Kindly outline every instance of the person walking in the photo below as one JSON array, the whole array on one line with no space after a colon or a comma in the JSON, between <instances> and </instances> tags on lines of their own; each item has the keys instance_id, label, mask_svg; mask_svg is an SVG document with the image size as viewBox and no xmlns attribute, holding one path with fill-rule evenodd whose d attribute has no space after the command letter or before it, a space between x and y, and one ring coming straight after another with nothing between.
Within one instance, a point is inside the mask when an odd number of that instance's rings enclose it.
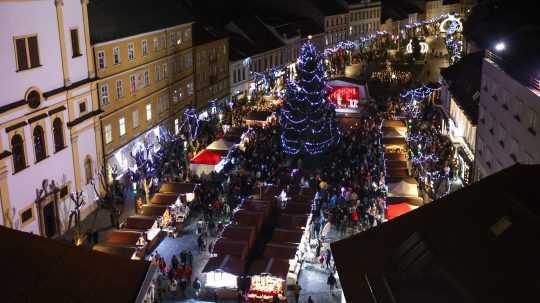
<instances>
[{"instance_id":1,"label":"person walking","mask_svg":"<svg viewBox=\"0 0 540 303\"><path fill-rule=\"evenodd\" d=\"M199 248L199 252L201 252L201 254L204 250L204 241L201 233L197 239L198 246Z\"/></svg>"},{"instance_id":2,"label":"person walking","mask_svg":"<svg viewBox=\"0 0 540 303\"><path fill-rule=\"evenodd\" d=\"M308 303L314 303L314 302L311 297L312 296L309 296L307 302Z\"/></svg>"},{"instance_id":3,"label":"person walking","mask_svg":"<svg viewBox=\"0 0 540 303\"><path fill-rule=\"evenodd\" d=\"M335 286L337 281L336 280L332 271L328 277L327 282L327 283L329 286L331 295L334 296L333 290Z\"/></svg>"},{"instance_id":4,"label":"person walking","mask_svg":"<svg viewBox=\"0 0 540 303\"><path fill-rule=\"evenodd\" d=\"M332 255L331 254L331 250L328 248L326 251L326 259L325 257L326 265L327 269L330 268L331 263L331 259Z\"/></svg>"},{"instance_id":5,"label":"person walking","mask_svg":"<svg viewBox=\"0 0 540 303\"><path fill-rule=\"evenodd\" d=\"M193 282L192 286L194 290L195 294L195 297L198 297L200 289L201 289L202 285L202 284L198 277L197 276Z\"/></svg>"}]
</instances>

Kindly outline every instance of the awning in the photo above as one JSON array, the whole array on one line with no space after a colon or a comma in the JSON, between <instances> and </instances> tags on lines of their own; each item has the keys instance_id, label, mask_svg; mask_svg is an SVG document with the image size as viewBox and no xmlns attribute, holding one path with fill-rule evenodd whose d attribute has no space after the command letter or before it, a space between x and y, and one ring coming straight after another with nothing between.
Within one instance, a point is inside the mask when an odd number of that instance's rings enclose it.
<instances>
[{"instance_id":1,"label":"awning","mask_svg":"<svg viewBox=\"0 0 540 303\"><path fill-rule=\"evenodd\" d=\"M209 145L208 145L206 149L209 150L222 150L227 151L231 149L235 144L234 142L228 141L224 139L220 139L213 142Z\"/></svg>"},{"instance_id":2,"label":"awning","mask_svg":"<svg viewBox=\"0 0 540 303\"><path fill-rule=\"evenodd\" d=\"M156 193L151 199L150 203L154 205L171 205L175 203L178 197L176 194L172 193Z\"/></svg>"},{"instance_id":3,"label":"awning","mask_svg":"<svg viewBox=\"0 0 540 303\"><path fill-rule=\"evenodd\" d=\"M252 263L248 272L250 276L265 274L269 274L271 276L279 278L286 280L289 268L289 261L285 259L271 258L264 258L266 259L257 260Z\"/></svg>"},{"instance_id":4,"label":"awning","mask_svg":"<svg viewBox=\"0 0 540 303\"><path fill-rule=\"evenodd\" d=\"M388 197L418 197L418 186L417 181L411 178L408 178L401 181L393 183L387 183L388 191Z\"/></svg>"},{"instance_id":5,"label":"awning","mask_svg":"<svg viewBox=\"0 0 540 303\"><path fill-rule=\"evenodd\" d=\"M191 161L191 164L213 165L217 165L222 159L223 155L223 151L218 151L205 149L194 157Z\"/></svg>"},{"instance_id":6,"label":"awning","mask_svg":"<svg viewBox=\"0 0 540 303\"><path fill-rule=\"evenodd\" d=\"M391 204L387 206L387 219L389 219L390 220L409 212L419 207L417 206L411 205L407 203L399 203L395 204Z\"/></svg>"},{"instance_id":7,"label":"awning","mask_svg":"<svg viewBox=\"0 0 540 303\"><path fill-rule=\"evenodd\" d=\"M244 262L238 258L230 255L221 255L216 257L210 258L205 266L201 272L203 273L214 272L216 271L228 273L237 276L241 276L244 272Z\"/></svg>"},{"instance_id":8,"label":"awning","mask_svg":"<svg viewBox=\"0 0 540 303\"><path fill-rule=\"evenodd\" d=\"M173 193L180 194L193 193L195 190L196 184L194 183L185 183L173 182L169 182L161 185L159 192L162 193Z\"/></svg>"}]
</instances>

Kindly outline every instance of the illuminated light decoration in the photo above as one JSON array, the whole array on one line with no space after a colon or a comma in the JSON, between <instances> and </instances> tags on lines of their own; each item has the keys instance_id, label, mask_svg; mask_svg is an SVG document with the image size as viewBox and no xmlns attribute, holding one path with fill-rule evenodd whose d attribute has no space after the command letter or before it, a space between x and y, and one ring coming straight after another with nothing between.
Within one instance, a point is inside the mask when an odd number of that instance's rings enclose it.
<instances>
[{"instance_id":1,"label":"illuminated light decoration","mask_svg":"<svg viewBox=\"0 0 540 303\"><path fill-rule=\"evenodd\" d=\"M428 44L426 42L422 41L423 42L419 42L420 48L420 52L421 54L425 54L428 52L429 48ZM412 38L407 45L406 48L406 53L408 54L412 54Z\"/></svg>"},{"instance_id":2,"label":"illuminated light decoration","mask_svg":"<svg viewBox=\"0 0 540 303\"><path fill-rule=\"evenodd\" d=\"M322 58L312 43L309 41L302 46L298 63L296 80L286 82L286 92L283 106L279 111L279 120L281 128L281 142L284 153L292 155L301 154L313 155L323 153L339 141L340 133L335 118L335 111L332 105L326 101L326 83L324 67Z\"/></svg>"},{"instance_id":3,"label":"illuminated light decoration","mask_svg":"<svg viewBox=\"0 0 540 303\"><path fill-rule=\"evenodd\" d=\"M461 32L463 29L463 24L455 14L448 14L446 18L440 23L439 29L441 33L445 33L449 35L451 35L457 32Z\"/></svg>"},{"instance_id":4,"label":"illuminated light decoration","mask_svg":"<svg viewBox=\"0 0 540 303\"><path fill-rule=\"evenodd\" d=\"M187 127L189 140L192 142L195 141L198 135L199 129L199 117L198 113L196 109L192 107L190 107L185 110L183 114L184 120L182 124L179 129L184 129L184 127Z\"/></svg>"},{"instance_id":5,"label":"illuminated light decoration","mask_svg":"<svg viewBox=\"0 0 540 303\"><path fill-rule=\"evenodd\" d=\"M506 46L504 42L498 42L495 46L495 50L499 52L505 50Z\"/></svg>"}]
</instances>

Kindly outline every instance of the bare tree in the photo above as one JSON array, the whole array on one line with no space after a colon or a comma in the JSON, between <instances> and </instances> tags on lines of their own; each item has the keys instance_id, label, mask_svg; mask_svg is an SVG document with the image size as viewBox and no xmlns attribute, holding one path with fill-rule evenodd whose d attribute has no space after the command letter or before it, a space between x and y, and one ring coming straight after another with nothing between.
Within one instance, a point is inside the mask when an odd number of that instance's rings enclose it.
<instances>
[{"instance_id":1,"label":"bare tree","mask_svg":"<svg viewBox=\"0 0 540 303\"><path fill-rule=\"evenodd\" d=\"M109 210L116 221L112 222L113 226L117 220L118 222L119 211L117 202L122 199L121 194L122 190L120 185L114 180L118 174L118 170L116 166L111 167L112 172L111 172L113 181L109 182L108 174L105 167L98 168L96 171L96 178L92 179L91 183L97 198L98 204L98 209L105 209ZM93 225L92 230L94 229L96 220L97 219L98 211L95 212Z\"/></svg>"},{"instance_id":2,"label":"bare tree","mask_svg":"<svg viewBox=\"0 0 540 303\"><path fill-rule=\"evenodd\" d=\"M83 196L83 192L81 191L70 194L70 200L74 203L74 207L71 211L69 217L68 229L71 228L72 223L74 223L75 231L75 241L76 245L80 245L84 241L84 237L81 231L81 227L80 212L81 209L86 203Z\"/></svg>"},{"instance_id":3,"label":"bare tree","mask_svg":"<svg viewBox=\"0 0 540 303\"><path fill-rule=\"evenodd\" d=\"M145 193L145 197L146 203L150 203L150 188L154 179L157 174L157 169L153 154L153 145L145 145L139 149L131 154L131 156L134 161L136 165L136 169L130 171L132 181L140 184L143 189Z\"/></svg>"}]
</instances>

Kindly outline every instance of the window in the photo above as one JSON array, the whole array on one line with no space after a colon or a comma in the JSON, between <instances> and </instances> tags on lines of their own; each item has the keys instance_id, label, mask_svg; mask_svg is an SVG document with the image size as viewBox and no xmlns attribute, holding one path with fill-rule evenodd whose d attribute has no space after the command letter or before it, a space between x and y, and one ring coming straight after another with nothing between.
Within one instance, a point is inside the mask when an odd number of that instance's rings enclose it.
<instances>
[{"instance_id":1,"label":"window","mask_svg":"<svg viewBox=\"0 0 540 303\"><path fill-rule=\"evenodd\" d=\"M150 71L146 70L144 72L144 85L145 87L149 86L150 82L149 77L149 72Z\"/></svg>"},{"instance_id":2,"label":"window","mask_svg":"<svg viewBox=\"0 0 540 303\"><path fill-rule=\"evenodd\" d=\"M100 69L104 69L106 67L105 62L105 55L104 51L98 51L98 68Z\"/></svg>"},{"instance_id":3,"label":"window","mask_svg":"<svg viewBox=\"0 0 540 303\"><path fill-rule=\"evenodd\" d=\"M177 32L176 37L177 37L176 42L177 45L180 45L182 41L182 32Z\"/></svg>"},{"instance_id":4,"label":"window","mask_svg":"<svg viewBox=\"0 0 540 303\"><path fill-rule=\"evenodd\" d=\"M139 111L137 110L135 110L132 112L133 128L137 128L139 125Z\"/></svg>"},{"instance_id":5,"label":"window","mask_svg":"<svg viewBox=\"0 0 540 303\"><path fill-rule=\"evenodd\" d=\"M175 32L171 32L170 35L170 42L171 46L175 45L176 41L176 34Z\"/></svg>"},{"instance_id":6,"label":"window","mask_svg":"<svg viewBox=\"0 0 540 303\"><path fill-rule=\"evenodd\" d=\"M23 211L20 216L21 216L21 223L24 224L30 221L33 217L33 207L29 207L29 208Z\"/></svg>"},{"instance_id":7,"label":"window","mask_svg":"<svg viewBox=\"0 0 540 303\"><path fill-rule=\"evenodd\" d=\"M166 63L162 65L163 69L163 78L166 79L168 78L168 67Z\"/></svg>"},{"instance_id":8,"label":"window","mask_svg":"<svg viewBox=\"0 0 540 303\"><path fill-rule=\"evenodd\" d=\"M87 155L84 162L85 171L86 183L87 185L91 183L93 178L92 161L91 157Z\"/></svg>"},{"instance_id":9,"label":"window","mask_svg":"<svg viewBox=\"0 0 540 303\"><path fill-rule=\"evenodd\" d=\"M242 80L246 80L246 76L245 69L244 67L242 70Z\"/></svg>"},{"instance_id":10,"label":"window","mask_svg":"<svg viewBox=\"0 0 540 303\"><path fill-rule=\"evenodd\" d=\"M33 133L34 149L36 162L42 161L43 160L47 157L46 152L45 141L44 132L42 127L38 125L34 128Z\"/></svg>"},{"instance_id":11,"label":"window","mask_svg":"<svg viewBox=\"0 0 540 303\"><path fill-rule=\"evenodd\" d=\"M191 37L191 29L186 29L184 32L184 38L185 40L189 40Z\"/></svg>"},{"instance_id":12,"label":"window","mask_svg":"<svg viewBox=\"0 0 540 303\"><path fill-rule=\"evenodd\" d=\"M128 43L128 60L134 60L135 58L135 51L133 43Z\"/></svg>"},{"instance_id":13,"label":"window","mask_svg":"<svg viewBox=\"0 0 540 303\"><path fill-rule=\"evenodd\" d=\"M72 55L73 57L77 57L81 56L80 48L79 43L79 38L78 29L71 29L70 31L71 37L72 51Z\"/></svg>"},{"instance_id":14,"label":"window","mask_svg":"<svg viewBox=\"0 0 540 303\"><path fill-rule=\"evenodd\" d=\"M106 84L102 84L100 87L100 96L101 104L104 105L108 105L109 103L108 85Z\"/></svg>"},{"instance_id":15,"label":"window","mask_svg":"<svg viewBox=\"0 0 540 303\"><path fill-rule=\"evenodd\" d=\"M159 65L155 65L155 77L156 81L161 81L161 69Z\"/></svg>"},{"instance_id":16,"label":"window","mask_svg":"<svg viewBox=\"0 0 540 303\"><path fill-rule=\"evenodd\" d=\"M38 43L37 36L28 36L30 37L16 38L15 41L16 52L17 66L17 70L20 71L35 68L40 66Z\"/></svg>"},{"instance_id":17,"label":"window","mask_svg":"<svg viewBox=\"0 0 540 303\"><path fill-rule=\"evenodd\" d=\"M129 76L130 82L130 91L133 95L136 91L136 79L135 74L134 76L133 74Z\"/></svg>"},{"instance_id":18,"label":"window","mask_svg":"<svg viewBox=\"0 0 540 303\"><path fill-rule=\"evenodd\" d=\"M116 83L116 90L117 100L122 99L124 96L123 81L121 80L117 80Z\"/></svg>"},{"instance_id":19,"label":"window","mask_svg":"<svg viewBox=\"0 0 540 303\"><path fill-rule=\"evenodd\" d=\"M239 80L237 80L237 74L235 70L233 73L233 83L235 83Z\"/></svg>"},{"instance_id":20,"label":"window","mask_svg":"<svg viewBox=\"0 0 540 303\"><path fill-rule=\"evenodd\" d=\"M79 114L82 114L86 112L86 102L83 102L79 103Z\"/></svg>"},{"instance_id":21,"label":"window","mask_svg":"<svg viewBox=\"0 0 540 303\"><path fill-rule=\"evenodd\" d=\"M113 50L113 64L115 65L120 64L121 59L120 56L120 51L119 47L114 47Z\"/></svg>"},{"instance_id":22,"label":"window","mask_svg":"<svg viewBox=\"0 0 540 303\"><path fill-rule=\"evenodd\" d=\"M179 120L178 118L174 120L175 134L178 134L179 132Z\"/></svg>"},{"instance_id":23,"label":"window","mask_svg":"<svg viewBox=\"0 0 540 303\"><path fill-rule=\"evenodd\" d=\"M125 118L123 117L118 120L119 126L119 133L121 137L125 135L126 133L126 131Z\"/></svg>"},{"instance_id":24,"label":"window","mask_svg":"<svg viewBox=\"0 0 540 303\"><path fill-rule=\"evenodd\" d=\"M152 116L152 107L150 103L146 105L146 119L147 121L151 120Z\"/></svg>"},{"instance_id":25,"label":"window","mask_svg":"<svg viewBox=\"0 0 540 303\"><path fill-rule=\"evenodd\" d=\"M40 93L35 90L33 90L29 92L26 98L27 101L30 108L31 107L33 109L38 108L40 104L41 100L41 96Z\"/></svg>"},{"instance_id":26,"label":"window","mask_svg":"<svg viewBox=\"0 0 540 303\"><path fill-rule=\"evenodd\" d=\"M191 82L186 85L187 89L187 92L188 96L192 96L193 94L193 82Z\"/></svg>"},{"instance_id":27,"label":"window","mask_svg":"<svg viewBox=\"0 0 540 303\"><path fill-rule=\"evenodd\" d=\"M58 117L54 119L53 124L53 133L55 148L55 152L59 152L61 150L65 148L64 140L63 121Z\"/></svg>"},{"instance_id":28,"label":"window","mask_svg":"<svg viewBox=\"0 0 540 303\"><path fill-rule=\"evenodd\" d=\"M141 44L142 51L142 55L143 57L148 55L148 47L147 40L142 40L142 46Z\"/></svg>"},{"instance_id":29,"label":"window","mask_svg":"<svg viewBox=\"0 0 540 303\"><path fill-rule=\"evenodd\" d=\"M15 173L22 170L27 167L26 166L25 154L24 147L24 143L21 135L17 134L12 137L11 142L12 156L14 168L14 173Z\"/></svg>"},{"instance_id":30,"label":"window","mask_svg":"<svg viewBox=\"0 0 540 303\"><path fill-rule=\"evenodd\" d=\"M104 129L105 133L105 142L106 144L110 144L112 141L112 128L110 124L107 125L106 124Z\"/></svg>"},{"instance_id":31,"label":"window","mask_svg":"<svg viewBox=\"0 0 540 303\"><path fill-rule=\"evenodd\" d=\"M159 39L156 37L154 37L153 40L153 47L155 52L159 51Z\"/></svg>"}]
</instances>

